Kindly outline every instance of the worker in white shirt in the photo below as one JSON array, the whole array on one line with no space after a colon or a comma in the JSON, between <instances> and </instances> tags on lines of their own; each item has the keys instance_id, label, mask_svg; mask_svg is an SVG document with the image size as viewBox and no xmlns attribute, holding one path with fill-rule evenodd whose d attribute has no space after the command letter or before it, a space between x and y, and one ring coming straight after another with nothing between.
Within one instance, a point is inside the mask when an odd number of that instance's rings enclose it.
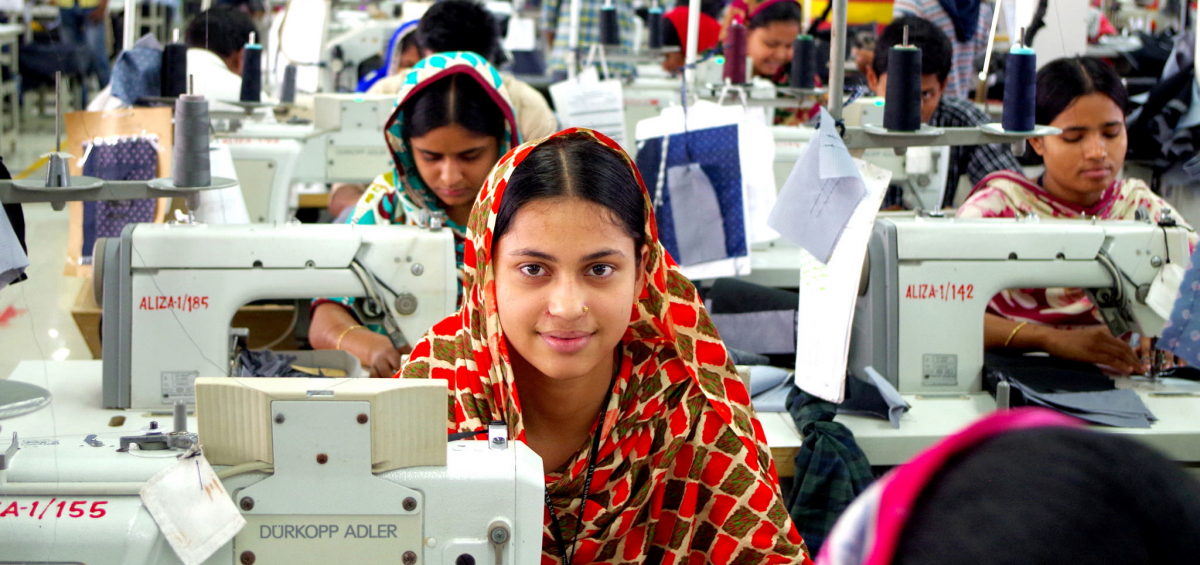
<instances>
[{"instance_id":1,"label":"worker in white shirt","mask_svg":"<svg viewBox=\"0 0 1200 565\"><path fill-rule=\"evenodd\" d=\"M210 101L210 111L239 112L239 108L221 101L235 101L240 100L242 64L245 47L256 28L250 16L232 5L219 5L194 16L184 32L184 40L187 47L187 72L192 78L193 93L204 96ZM88 105L88 109L94 111L114 109L128 105L111 95L111 88L106 88ZM272 100L264 93L261 98L264 102Z\"/></svg>"}]
</instances>

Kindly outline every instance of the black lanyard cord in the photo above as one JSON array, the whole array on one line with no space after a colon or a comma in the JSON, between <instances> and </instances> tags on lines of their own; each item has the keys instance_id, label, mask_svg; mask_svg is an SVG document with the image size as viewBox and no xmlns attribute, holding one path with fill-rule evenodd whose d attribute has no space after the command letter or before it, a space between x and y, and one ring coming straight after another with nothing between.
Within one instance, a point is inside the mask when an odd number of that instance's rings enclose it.
<instances>
[{"instance_id":1,"label":"black lanyard cord","mask_svg":"<svg viewBox=\"0 0 1200 565\"><path fill-rule=\"evenodd\" d=\"M581 503L576 513L577 525L571 543L570 557L568 558L566 544L560 523L550 497L549 491L545 491L545 502L551 518L551 530L558 548L563 565L572 565L579 532L583 529L583 517L591 488L591 484L597 463L601 437L603 430L604 420L603 416L611 399L614 382L610 382L595 429L589 455L589 460L585 476L584 486Z\"/></svg>"}]
</instances>

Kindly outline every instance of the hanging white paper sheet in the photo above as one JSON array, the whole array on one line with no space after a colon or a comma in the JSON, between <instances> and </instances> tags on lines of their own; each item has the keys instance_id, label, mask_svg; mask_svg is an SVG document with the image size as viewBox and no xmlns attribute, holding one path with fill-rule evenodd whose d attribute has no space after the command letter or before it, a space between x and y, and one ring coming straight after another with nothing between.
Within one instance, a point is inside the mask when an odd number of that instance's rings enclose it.
<instances>
[{"instance_id":1,"label":"hanging white paper sheet","mask_svg":"<svg viewBox=\"0 0 1200 565\"><path fill-rule=\"evenodd\" d=\"M818 134L808 145L780 190L779 197L769 216L769 225L790 241L803 248L823 263L829 261L847 223L867 192L858 169L840 137L829 113L823 107L820 111Z\"/></svg>"},{"instance_id":2,"label":"hanging white paper sheet","mask_svg":"<svg viewBox=\"0 0 1200 565\"><path fill-rule=\"evenodd\" d=\"M507 33L505 37L504 44L505 48L511 51L532 51L536 50L536 24L533 18L519 17L510 18L507 28Z\"/></svg>"},{"instance_id":3,"label":"hanging white paper sheet","mask_svg":"<svg viewBox=\"0 0 1200 565\"><path fill-rule=\"evenodd\" d=\"M891 172L855 158L854 163L861 173L867 194L857 205L827 263L823 263L801 248L797 340L796 384L805 391L831 402L840 403L844 398L849 343L862 267L875 219L891 178Z\"/></svg>"},{"instance_id":4,"label":"hanging white paper sheet","mask_svg":"<svg viewBox=\"0 0 1200 565\"><path fill-rule=\"evenodd\" d=\"M594 67L589 67L580 73L575 80L569 80L551 85L549 90L561 124L564 128L577 127L584 127L596 130L611 138L629 152L630 148L625 137L625 117L621 82L617 80L599 80L599 75Z\"/></svg>"}]
</instances>

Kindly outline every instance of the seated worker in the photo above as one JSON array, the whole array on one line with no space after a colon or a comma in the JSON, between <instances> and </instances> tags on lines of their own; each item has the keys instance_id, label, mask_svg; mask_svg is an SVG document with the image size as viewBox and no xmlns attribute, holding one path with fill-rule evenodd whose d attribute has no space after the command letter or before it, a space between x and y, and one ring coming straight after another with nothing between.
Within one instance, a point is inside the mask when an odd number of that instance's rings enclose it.
<instances>
[{"instance_id":1,"label":"seated worker","mask_svg":"<svg viewBox=\"0 0 1200 565\"><path fill-rule=\"evenodd\" d=\"M944 88L950 95L962 98L968 98L977 85L977 75L975 69L976 56L986 51L993 11L993 3L982 0L896 0L893 4L893 18L898 19L905 17L920 18L933 23L952 41L953 62Z\"/></svg>"},{"instance_id":2,"label":"seated worker","mask_svg":"<svg viewBox=\"0 0 1200 565\"><path fill-rule=\"evenodd\" d=\"M430 213L443 212L455 237L457 263L462 266L463 245L470 209L487 175L500 157L520 141L507 93L495 69L476 53L455 52L433 55L406 72L406 83L398 98L398 103L384 130L392 153L395 170L379 176L360 198L347 222L361 224L422 224ZM363 325L351 311L352 299L314 300L310 341L315 349L342 349L356 356L373 377L389 377L400 368L400 354L387 336ZM411 344L421 336L406 336Z\"/></svg>"},{"instance_id":3,"label":"seated worker","mask_svg":"<svg viewBox=\"0 0 1200 565\"><path fill-rule=\"evenodd\" d=\"M1036 122L1062 129L1060 135L1029 139L1030 146L1045 161L1045 174L1034 180L1010 171L1000 171L983 179L956 213L961 218L1011 218L1019 214L1035 213L1044 218L1092 218L1133 221L1139 209L1147 209L1154 222L1169 213L1183 226L1187 222L1140 179L1118 179L1128 147L1125 120L1128 94L1114 68L1096 58L1063 58L1050 62L1037 72ZM990 350L1043 351L1062 358L1106 365L1123 373L1140 373L1148 368L1149 339L1144 339L1137 354L1126 341L1111 335L1100 314L1082 289L1076 288L1008 289L991 299L985 319L985 348ZM1193 248L1198 240L1193 231L1189 236Z\"/></svg>"},{"instance_id":4,"label":"seated worker","mask_svg":"<svg viewBox=\"0 0 1200 565\"><path fill-rule=\"evenodd\" d=\"M797 0L766 0L748 3L742 0L734 0L727 11L725 30L735 20L747 26L747 55L751 59L754 75L765 78L778 85L788 85L790 66L794 48L794 42L801 30L802 10Z\"/></svg>"},{"instance_id":5,"label":"seated worker","mask_svg":"<svg viewBox=\"0 0 1200 565\"><path fill-rule=\"evenodd\" d=\"M420 19L416 32L416 40L423 58L438 52L467 51L476 53L491 61L500 44L495 18L482 4L473 0L443 0L432 5ZM501 78L509 94L522 138L533 139L546 136L557 130L557 121L544 96L534 88L506 73L501 73ZM400 74L377 81L368 92L372 94L390 94L400 92L403 78Z\"/></svg>"},{"instance_id":6,"label":"seated worker","mask_svg":"<svg viewBox=\"0 0 1200 565\"><path fill-rule=\"evenodd\" d=\"M821 565L864 565L871 562L904 565L995 565L1016 563L1046 565L1101 565L1111 563L1117 554L1122 565L1181 565L1195 563L1200 547L1200 483L1182 467L1138 440L1082 428L1078 420L1039 407L997 411L942 441L880 478L841 515L817 560Z\"/></svg>"},{"instance_id":7,"label":"seated worker","mask_svg":"<svg viewBox=\"0 0 1200 565\"><path fill-rule=\"evenodd\" d=\"M684 277L658 240L651 199L634 164L615 142L588 129L568 129L510 152L491 173L471 212L463 304L458 312L437 324L416 347L398 377L437 378L449 380L448 432L486 432L489 421L506 421L510 437L525 443L541 457L546 478L542 563L810 563L807 552L784 507L772 458L746 391L693 285Z\"/></svg>"},{"instance_id":8,"label":"seated worker","mask_svg":"<svg viewBox=\"0 0 1200 565\"><path fill-rule=\"evenodd\" d=\"M904 26L909 28L909 43L922 50L922 121L932 126L947 127L974 127L992 122L987 114L975 106L970 100L947 94L946 88L952 67L952 50L950 40L937 26L921 18L906 16L895 20L885 28L876 41L872 66L866 70L868 84L877 96L886 96L888 56L891 47L902 43ZM1023 171L1007 144L952 146L950 153L945 195L941 207L947 208L953 207L960 176L966 174L973 185L989 174L1000 170Z\"/></svg>"},{"instance_id":9,"label":"seated worker","mask_svg":"<svg viewBox=\"0 0 1200 565\"><path fill-rule=\"evenodd\" d=\"M396 75L416 64L421 58L420 50L416 42L416 31L419 20L411 20L402 24L393 34L382 67L369 72L360 79L357 91L362 92L369 92L371 87L379 81L386 77Z\"/></svg>"},{"instance_id":10,"label":"seated worker","mask_svg":"<svg viewBox=\"0 0 1200 565\"><path fill-rule=\"evenodd\" d=\"M667 47L680 47L679 51L665 53L662 68L666 71L673 74L681 70L686 64L686 49L682 48L688 36L688 23L689 9L684 5L675 8L663 15L662 26L663 45ZM698 46L698 53L702 54L717 46L721 30L719 22L709 14L701 13L699 17Z\"/></svg>"},{"instance_id":11,"label":"seated worker","mask_svg":"<svg viewBox=\"0 0 1200 565\"><path fill-rule=\"evenodd\" d=\"M244 48L256 28L249 15L234 5L222 4L195 15L184 31L184 40L187 47L187 69L192 78L193 94L204 95L209 102L210 111L243 111L235 106L220 102L240 100L242 63ZM88 105L88 111L108 110L131 106L112 95L112 85L108 85ZM264 93L261 100L270 101L270 97Z\"/></svg>"}]
</instances>

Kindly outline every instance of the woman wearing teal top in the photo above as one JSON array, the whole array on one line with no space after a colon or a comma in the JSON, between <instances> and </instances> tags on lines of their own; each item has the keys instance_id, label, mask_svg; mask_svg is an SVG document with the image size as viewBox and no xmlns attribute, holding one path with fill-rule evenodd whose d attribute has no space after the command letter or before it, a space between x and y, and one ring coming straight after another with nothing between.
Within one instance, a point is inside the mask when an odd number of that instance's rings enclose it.
<instances>
[{"instance_id":1,"label":"woman wearing teal top","mask_svg":"<svg viewBox=\"0 0 1200 565\"><path fill-rule=\"evenodd\" d=\"M403 89L399 92L397 106L385 127L385 138L393 154L394 170L377 177L359 200L348 220L351 224L393 224L424 225L436 213L454 233L457 265L461 268L466 222L476 196L499 157L520 143L513 109L498 72L478 54L467 52L438 53L423 60L407 72ZM313 304L310 340L315 349L344 349L359 359L372 377L393 375L400 366L400 353L380 328L368 328L361 323L353 309L354 298L317 299ZM413 343L422 336L405 336Z\"/></svg>"}]
</instances>

